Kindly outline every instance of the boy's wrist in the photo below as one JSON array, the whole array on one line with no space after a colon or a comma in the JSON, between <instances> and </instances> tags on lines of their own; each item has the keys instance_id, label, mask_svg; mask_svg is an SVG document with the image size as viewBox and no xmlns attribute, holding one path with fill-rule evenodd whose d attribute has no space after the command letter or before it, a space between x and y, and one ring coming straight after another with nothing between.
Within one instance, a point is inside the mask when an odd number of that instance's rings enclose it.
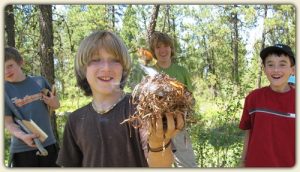
<instances>
[{"instance_id":1,"label":"boy's wrist","mask_svg":"<svg viewBox=\"0 0 300 172\"><path fill-rule=\"evenodd\" d=\"M14 136L22 140L23 140L26 134L27 133L22 132L24 131L19 130L19 131L14 132Z\"/></svg>"},{"instance_id":2,"label":"boy's wrist","mask_svg":"<svg viewBox=\"0 0 300 172\"><path fill-rule=\"evenodd\" d=\"M164 150L169 147L170 143L171 145L171 141L170 139L167 143L163 143L162 146L158 146L154 147L153 144L151 147L149 143L148 145L147 143L148 151L155 152L160 152Z\"/></svg>"}]
</instances>

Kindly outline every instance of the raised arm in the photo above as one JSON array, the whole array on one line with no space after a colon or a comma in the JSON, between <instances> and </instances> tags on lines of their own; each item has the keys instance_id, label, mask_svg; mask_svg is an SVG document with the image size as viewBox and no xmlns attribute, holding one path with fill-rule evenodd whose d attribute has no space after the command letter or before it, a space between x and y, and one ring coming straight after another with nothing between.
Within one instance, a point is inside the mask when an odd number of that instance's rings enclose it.
<instances>
[{"instance_id":1,"label":"raised arm","mask_svg":"<svg viewBox=\"0 0 300 172\"><path fill-rule=\"evenodd\" d=\"M175 136L184 126L184 121L181 115L175 115L171 113L167 113L166 115L167 119L167 127L166 131L164 131L163 122L162 118L154 119L153 118L151 122L150 133L148 140L148 163L149 167L171 167L173 162L174 162L172 150L170 144L171 146L171 138Z\"/></svg>"}]
</instances>

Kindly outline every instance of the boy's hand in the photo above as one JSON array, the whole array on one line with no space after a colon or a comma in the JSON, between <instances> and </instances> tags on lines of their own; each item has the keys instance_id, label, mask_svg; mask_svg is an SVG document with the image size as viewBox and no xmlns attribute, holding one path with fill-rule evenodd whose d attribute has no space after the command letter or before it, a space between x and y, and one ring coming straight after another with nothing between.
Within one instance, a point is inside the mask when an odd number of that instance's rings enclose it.
<instances>
[{"instance_id":1,"label":"boy's hand","mask_svg":"<svg viewBox=\"0 0 300 172\"><path fill-rule=\"evenodd\" d=\"M49 106L54 109L55 109L59 108L60 104L59 105L59 101L57 97L53 92L49 91L48 94L48 96L44 94L42 94L42 100Z\"/></svg>"},{"instance_id":2,"label":"boy's hand","mask_svg":"<svg viewBox=\"0 0 300 172\"><path fill-rule=\"evenodd\" d=\"M35 143L34 143L33 139L39 137L35 134L24 134L21 138L23 142L27 144L28 146L32 147L36 147Z\"/></svg>"},{"instance_id":3,"label":"boy's hand","mask_svg":"<svg viewBox=\"0 0 300 172\"><path fill-rule=\"evenodd\" d=\"M168 143L172 137L173 138L180 130L182 130L184 126L184 122L183 115L182 115L178 113L169 112L165 114L167 122L166 131L164 131L163 120L162 118L156 118L158 119L153 118L149 123L149 134L148 143L151 148L156 148L161 147Z\"/></svg>"}]
</instances>

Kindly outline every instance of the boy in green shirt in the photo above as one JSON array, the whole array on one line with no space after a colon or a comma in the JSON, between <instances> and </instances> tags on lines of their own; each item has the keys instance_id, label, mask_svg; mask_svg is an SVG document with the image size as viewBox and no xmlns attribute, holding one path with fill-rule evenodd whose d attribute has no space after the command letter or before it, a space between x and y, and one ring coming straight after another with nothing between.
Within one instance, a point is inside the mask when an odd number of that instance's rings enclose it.
<instances>
[{"instance_id":1,"label":"boy in green shirt","mask_svg":"<svg viewBox=\"0 0 300 172\"><path fill-rule=\"evenodd\" d=\"M183 83L189 91L193 92L193 89L188 71L183 67L176 64L172 63L172 59L175 55L175 50L173 42L171 38L165 33L155 31L151 36L150 43L150 49L154 56L157 61L156 65L154 66L159 72L163 72ZM172 140L174 146L176 151L174 154L175 162L175 166L180 167L197 167L194 153L190 139L186 129L184 129L176 135Z\"/></svg>"}]
</instances>

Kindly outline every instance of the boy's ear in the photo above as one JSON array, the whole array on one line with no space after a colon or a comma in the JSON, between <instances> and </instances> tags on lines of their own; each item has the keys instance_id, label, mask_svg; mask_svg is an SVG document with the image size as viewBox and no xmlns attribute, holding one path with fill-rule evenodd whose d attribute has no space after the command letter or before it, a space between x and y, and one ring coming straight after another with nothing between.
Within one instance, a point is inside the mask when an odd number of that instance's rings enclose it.
<instances>
[{"instance_id":1,"label":"boy's ear","mask_svg":"<svg viewBox=\"0 0 300 172\"><path fill-rule=\"evenodd\" d=\"M265 67L265 66L262 62L262 66L261 64L262 68L263 71L265 75L266 74Z\"/></svg>"},{"instance_id":2,"label":"boy's ear","mask_svg":"<svg viewBox=\"0 0 300 172\"><path fill-rule=\"evenodd\" d=\"M24 59L23 61L22 59L19 63L19 66L23 66L25 63Z\"/></svg>"},{"instance_id":3,"label":"boy's ear","mask_svg":"<svg viewBox=\"0 0 300 172\"><path fill-rule=\"evenodd\" d=\"M292 71L291 75L295 75L296 71L295 72L296 68L295 70L295 65L292 67Z\"/></svg>"}]
</instances>

